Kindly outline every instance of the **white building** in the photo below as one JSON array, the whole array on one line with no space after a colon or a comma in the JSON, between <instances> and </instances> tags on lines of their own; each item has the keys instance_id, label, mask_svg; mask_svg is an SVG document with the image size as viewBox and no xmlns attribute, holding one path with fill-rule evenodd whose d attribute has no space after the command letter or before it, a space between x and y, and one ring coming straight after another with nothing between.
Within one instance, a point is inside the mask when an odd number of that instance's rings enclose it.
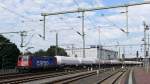
<instances>
[{"instance_id":1,"label":"white building","mask_svg":"<svg viewBox=\"0 0 150 84\"><path fill-rule=\"evenodd\" d=\"M99 58L99 54L100 54L100 58L103 59L117 59L117 56L119 54L115 51L105 49L101 49L101 53L99 48L85 48L85 57L90 58ZM73 49L66 49L67 54L71 57L83 57L83 49L81 48L75 48Z\"/></svg>"}]
</instances>

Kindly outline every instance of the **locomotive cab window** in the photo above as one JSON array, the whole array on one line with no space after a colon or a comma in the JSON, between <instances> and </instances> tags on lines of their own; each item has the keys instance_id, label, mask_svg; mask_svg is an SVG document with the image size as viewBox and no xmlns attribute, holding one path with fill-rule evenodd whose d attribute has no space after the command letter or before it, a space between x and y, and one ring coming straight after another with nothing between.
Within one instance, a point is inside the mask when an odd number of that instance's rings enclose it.
<instances>
[{"instance_id":1,"label":"locomotive cab window","mask_svg":"<svg viewBox=\"0 0 150 84\"><path fill-rule=\"evenodd\" d=\"M28 56L23 56L23 61L28 61Z\"/></svg>"},{"instance_id":2,"label":"locomotive cab window","mask_svg":"<svg viewBox=\"0 0 150 84\"><path fill-rule=\"evenodd\" d=\"M18 60L21 61L21 57L19 57Z\"/></svg>"}]
</instances>

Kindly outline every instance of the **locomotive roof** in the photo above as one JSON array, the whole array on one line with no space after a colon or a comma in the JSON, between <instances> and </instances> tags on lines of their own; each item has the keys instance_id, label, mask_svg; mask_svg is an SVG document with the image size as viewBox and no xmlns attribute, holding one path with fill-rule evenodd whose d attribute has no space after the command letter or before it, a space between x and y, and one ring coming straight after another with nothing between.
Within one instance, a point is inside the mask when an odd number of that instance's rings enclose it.
<instances>
[{"instance_id":1,"label":"locomotive roof","mask_svg":"<svg viewBox=\"0 0 150 84\"><path fill-rule=\"evenodd\" d=\"M18 57L23 57L27 56L34 57L55 57L53 56L42 56L30 55L21 55Z\"/></svg>"}]
</instances>

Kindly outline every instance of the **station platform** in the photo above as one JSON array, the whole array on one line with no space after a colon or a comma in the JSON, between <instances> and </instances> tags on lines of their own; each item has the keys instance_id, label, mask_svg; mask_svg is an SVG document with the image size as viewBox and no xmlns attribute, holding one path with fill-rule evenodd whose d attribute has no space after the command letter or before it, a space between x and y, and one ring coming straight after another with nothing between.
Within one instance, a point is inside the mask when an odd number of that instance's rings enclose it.
<instances>
[{"instance_id":1,"label":"station platform","mask_svg":"<svg viewBox=\"0 0 150 84\"><path fill-rule=\"evenodd\" d=\"M146 68L145 70L142 66L141 68L134 68L133 73L133 80L134 84L150 84L150 72L146 71Z\"/></svg>"},{"instance_id":2,"label":"station platform","mask_svg":"<svg viewBox=\"0 0 150 84\"><path fill-rule=\"evenodd\" d=\"M150 70L149 72L147 71L146 70L144 67L135 67L133 68L132 68L122 77L121 82L120 84L150 84Z\"/></svg>"}]
</instances>

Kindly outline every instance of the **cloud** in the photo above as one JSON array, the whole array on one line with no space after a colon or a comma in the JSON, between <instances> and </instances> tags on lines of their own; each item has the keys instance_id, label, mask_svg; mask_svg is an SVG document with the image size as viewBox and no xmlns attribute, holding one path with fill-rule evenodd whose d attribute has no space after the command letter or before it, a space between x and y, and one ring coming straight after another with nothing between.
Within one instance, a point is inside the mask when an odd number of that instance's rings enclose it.
<instances>
[{"instance_id":1,"label":"cloud","mask_svg":"<svg viewBox=\"0 0 150 84\"><path fill-rule=\"evenodd\" d=\"M93 0L91 5L90 0L77 0L79 5L79 7L72 1L74 0L11 0L13 1L7 0L1 0L0 2L1 2L0 6L1 6L5 7L15 12L16 14L12 13L6 9L2 8L0 8L0 24L1 22L0 29L1 27L0 32L13 31L30 30L34 29L34 31L27 32L28 36L24 38L26 44L33 34L35 34L28 46L29 47L31 46L35 48L31 49L32 52L36 51L40 49L45 49L45 50L51 45L55 45L55 32L48 32L51 30L65 29L69 28L73 28L76 30L63 31L59 32L59 45L64 44L69 44L71 43L76 44L77 47L82 47L82 37L76 33L76 31L81 32L82 30L82 25L81 18L78 18L78 16L81 16L81 13L72 14L68 14L53 16L47 16L46 19L46 40L43 40L43 39L39 37L39 34L43 35L43 22L38 20L42 19L44 18L40 15L43 11L48 13L62 11L74 10L80 7L81 8L90 8L100 6L100 7L105 6L101 1L97 0ZM119 28L127 29L126 28L126 19L125 14L121 14L119 13L126 10L123 8L108 10L104 11L100 11L86 12L85 15L85 21L86 45L93 44L98 44L98 34L97 29L96 31L97 26L111 26L109 25L113 26L108 28L106 27L102 27L101 32L101 42L107 44L115 44L117 40L121 43L127 44L132 43L140 43L140 39L142 38L143 30L143 28L142 23L143 19L148 23L150 22L149 17L150 17L149 12L150 8L149 5L143 5L141 6L129 7L129 25L130 39L126 39L128 41L125 41L126 35L122 32L121 32ZM21 50L20 45L20 38L19 34L11 34L7 35L4 35L7 37L13 42L17 44L17 45ZM110 13L105 18L99 15L103 13ZM115 24L119 27L117 28L112 24ZM20 15L21 15L25 17L25 18L21 17ZM24 21L23 23L21 22Z\"/></svg>"},{"instance_id":2,"label":"cloud","mask_svg":"<svg viewBox=\"0 0 150 84\"><path fill-rule=\"evenodd\" d=\"M150 0L143 0L146 1L150 1Z\"/></svg>"},{"instance_id":3,"label":"cloud","mask_svg":"<svg viewBox=\"0 0 150 84\"><path fill-rule=\"evenodd\" d=\"M41 4L47 1L43 0L32 0L36 3Z\"/></svg>"}]
</instances>

